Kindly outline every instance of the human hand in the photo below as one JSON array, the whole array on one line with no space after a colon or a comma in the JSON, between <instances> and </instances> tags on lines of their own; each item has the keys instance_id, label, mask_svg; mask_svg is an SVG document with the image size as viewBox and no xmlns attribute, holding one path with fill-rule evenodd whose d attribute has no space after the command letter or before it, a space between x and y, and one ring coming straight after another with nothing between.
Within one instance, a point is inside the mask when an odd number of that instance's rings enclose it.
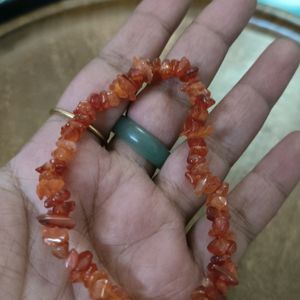
<instances>
[{"instance_id":1,"label":"human hand","mask_svg":"<svg viewBox=\"0 0 300 300\"><path fill-rule=\"evenodd\" d=\"M72 163L68 178L68 185L77 204L74 216L77 224L72 237L73 246L80 250L91 249L100 259L113 277L136 299L189 299L191 292L201 282L208 260L207 246L208 242L207 232L209 224L205 219L201 219L186 239L184 227L187 221L203 203L203 199L195 197L189 184L184 177L187 149L184 143L168 159L158 176L152 181L149 176L154 169L119 139L114 140L108 152L88 135L81 142L76 160ZM61 262L52 257L47 247L42 244L36 216L45 210L34 194L38 176L33 170L48 159L64 119L59 116L53 116L24 148L1 172L0 186L1 190L1 256L5 264L0 282L2 297L14 299L84 299L85 291L81 286L68 283L68 275ZM257 132L299 64L300 54L297 46L287 40L280 40L272 44L248 72L211 114L210 120L216 131L208 140L210 152L210 166L214 173L223 178ZM183 16L189 1L168 1L143 1L133 16L119 33L87 67L74 79L62 97L58 106L71 111L78 102L94 91L107 85L117 74L127 69L133 56L155 57L160 53L171 33ZM293 133L287 137L267 155L230 195L233 228L238 239L238 252L234 259L238 260L256 234L267 224L300 177L296 162L300 160L299 133ZM207 85L211 81L229 46L248 21L255 6L254 1L219 1L212 3L195 21L173 47L169 56L177 58L187 56L193 64L199 67L202 79ZM169 146L174 143L181 128L188 105L174 93L174 86L163 85L159 87L149 88L129 110L129 116ZM102 133L107 134L124 109L125 106L100 114L96 126Z\"/></svg>"}]
</instances>

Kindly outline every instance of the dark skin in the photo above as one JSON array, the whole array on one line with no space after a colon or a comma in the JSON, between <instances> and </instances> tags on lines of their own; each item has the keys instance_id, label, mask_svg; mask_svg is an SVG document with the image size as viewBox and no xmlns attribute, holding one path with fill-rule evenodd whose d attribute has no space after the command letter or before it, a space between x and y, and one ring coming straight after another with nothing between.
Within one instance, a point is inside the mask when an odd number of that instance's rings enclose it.
<instances>
[{"instance_id":1,"label":"dark skin","mask_svg":"<svg viewBox=\"0 0 300 300\"><path fill-rule=\"evenodd\" d=\"M76 229L72 231L71 246L79 250L91 249L97 261L101 260L114 279L126 289L133 299L188 300L192 291L202 280L209 257L206 247L208 243L207 231L210 224L204 219L200 219L186 238L185 224L203 203L203 199L195 196L184 176L187 147L185 142L170 156L158 175L152 180L153 168L120 140L115 139L107 151L88 133L80 143L77 155L67 174L67 183L77 204L75 213ZM0 299L87 299L86 290L80 285L70 285L62 261L52 257L49 250L42 242L36 216L45 210L35 194L38 175L33 170L49 158L60 128L66 120L57 115L50 118L26 146L0 171L0 228L1 254ZM210 153L209 160L212 172L224 179L232 166L259 131L269 112L280 96L297 68L300 60L299 46L290 41L282 39L272 43L239 82L212 112L209 121L216 129L208 141ZM184 15L191 1L183 0L143 0L121 30L102 51L100 55L90 62L71 83L57 105L71 111L78 102L94 91L107 86L117 74L127 70L133 56L158 57L169 37ZM255 236L262 230L275 214L300 178L300 132L294 132L285 137L241 182L229 195L232 216L231 225L237 237L238 251L233 259L237 262ZM199 67L202 80L208 85L214 76L229 47L244 27L255 9L255 0L215 0L200 14L177 41L168 56L172 58L188 57L193 64ZM169 147L174 143L179 133L188 108L187 102L177 95L177 86L171 83L148 89L128 110L129 116L151 132ZM95 126L106 135L128 104L124 103L118 108L100 114Z\"/></svg>"}]
</instances>

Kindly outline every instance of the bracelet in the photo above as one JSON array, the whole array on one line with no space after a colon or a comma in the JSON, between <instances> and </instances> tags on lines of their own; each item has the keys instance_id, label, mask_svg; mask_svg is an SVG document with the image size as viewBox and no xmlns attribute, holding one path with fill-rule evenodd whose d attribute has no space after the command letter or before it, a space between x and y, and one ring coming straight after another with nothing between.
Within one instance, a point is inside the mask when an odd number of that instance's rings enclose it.
<instances>
[{"instance_id":1,"label":"bracelet","mask_svg":"<svg viewBox=\"0 0 300 300\"><path fill-rule=\"evenodd\" d=\"M133 65L127 73L119 75L110 85L108 91L103 91L91 94L86 100L80 102L73 112L74 116L61 129L61 134L51 155L51 159L36 170L39 174L39 180L36 191L39 199L44 200L44 206L49 210L45 214L38 216L38 220L42 225L42 239L48 245L55 256L61 259L66 259L65 265L69 272L71 282L82 282L88 290L90 299L125 300L130 298L122 288L111 281L107 272L94 263L92 253L88 250L78 253L77 249L69 249L69 230L75 227L75 223L71 216L72 212L75 208L75 202L70 199L71 193L66 187L64 175L68 165L74 159L78 142L89 127L96 119L96 113L119 105L121 101L136 101L136 96L142 85L171 78L178 78L182 83L182 89L186 94L191 104L182 132L187 138L189 153L187 160L187 170L185 175L197 195L206 195L207 217L212 223L212 227L208 234L213 238L207 248L212 255L208 264L206 276L190 297L194 300L217 300L226 299L226 294L229 287L238 284L236 267L231 258L236 249L236 243L229 224L229 210L226 198L228 194L228 184L221 181L218 177L213 175L209 169L206 157L208 151L205 139L211 132L212 128L206 124L208 116L208 108L214 104L214 100L210 97L210 93L201 82L198 76L198 68L192 66L184 56L181 60L161 60L157 58L152 60L134 58ZM115 130L118 136L129 141L128 132L138 131L140 127L135 124L129 129L130 120L126 120L127 136L124 135L124 119L121 117L121 126L117 123ZM135 146L130 142L132 147L139 147L144 156L146 152L141 143L149 143L149 135L144 131ZM164 149L165 155L154 164L160 167L167 155Z\"/></svg>"}]
</instances>

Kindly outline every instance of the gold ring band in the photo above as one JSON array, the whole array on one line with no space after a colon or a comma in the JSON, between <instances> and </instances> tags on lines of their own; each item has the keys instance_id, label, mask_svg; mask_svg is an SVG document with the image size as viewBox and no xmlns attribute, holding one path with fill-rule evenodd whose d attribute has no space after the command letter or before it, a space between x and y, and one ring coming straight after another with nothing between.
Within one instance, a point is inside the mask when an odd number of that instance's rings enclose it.
<instances>
[{"instance_id":1,"label":"gold ring band","mask_svg":"<svg viewBox=\"0 0 300 300\"><path fill-rule=\"evenodd\" d=\"M72 119L74 118L74 114L63 109L59 108L54 108L50 110L50 114L58 113L59 114L65 117ZM104 137L94 126L90 125L89 124L88 129L89 131L99 139L100 139L102 145L105 145L106 143L106 141Z\"/></svg>"}]
</instances>

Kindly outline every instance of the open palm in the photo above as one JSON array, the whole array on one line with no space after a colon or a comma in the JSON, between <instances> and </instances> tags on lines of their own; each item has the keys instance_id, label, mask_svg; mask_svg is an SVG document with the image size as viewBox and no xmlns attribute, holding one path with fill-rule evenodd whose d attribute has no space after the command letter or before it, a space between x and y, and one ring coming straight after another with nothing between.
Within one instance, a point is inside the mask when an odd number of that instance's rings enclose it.
<instances>
[{"instance_id":1,"label":"open palm","mask_svg":"<svg viewBox=\"0 0 300 300\"><path fill-rule=\"evenodd\" d=\"M67 183L77 204L74 216L76 227L72 232L70 246L80 250L91 249L99 263L104 265L115 280L125 288L133 299L181 300L190 299L190 294L203 278L209 257L206 247L209 241L207 234L209 223L204 219L199 220L186 238L185 224L203 203L203 199L195 196L184 176L186 158L188 149L185 143L177 147L153 180L153 167L116 137L105 150L93 137L87 134L80 143L77 157L71 166L67 178ZM0 297L4 299L87 299L86 290L80 285L71 285L68 281L68 275L61 261L54 258L42 241L36 216L44 211L43 205L37 198L35 191L38 176L33 169L47 161L64 120L59 116L52 116L17 156L1 169L0 186L0 217L1 258ZM280 96L299 64L300 54L298 46L288 40L279 40L272 44L212 113L209 122L213 124L215 131L208 141L210 152L209 159L212 172L223 178L259 130L273 105ZM69 86L57 106L70 110L81 100L91 93L105 87L119 73L127 70L133 56L155 57L160 54L171 34L185 14L190 0L143 0L133 15L112 41L102 50L101 54L85 67ZM273 216L300 178L298 164L300 160L299 132L287 135L229 195L232 214L231 223L237 237L239 247L235 259L239 259L251 240L260 232ZM202 80L207 84L211 81L231 44L246 24L255 7L255 0L215 0L198 16L175 44L168 56L178 58L186 55L193 64L199 67ZM162 141L169 147L173 145L181 128L188 106L178 91L175 82L148 89L140 96L140 100L128 108L128 115ZM95 126L104 134L108 134L116 121L127 107L125 103L119 107L100 114Z\"/></svg>"}]
</instances>

